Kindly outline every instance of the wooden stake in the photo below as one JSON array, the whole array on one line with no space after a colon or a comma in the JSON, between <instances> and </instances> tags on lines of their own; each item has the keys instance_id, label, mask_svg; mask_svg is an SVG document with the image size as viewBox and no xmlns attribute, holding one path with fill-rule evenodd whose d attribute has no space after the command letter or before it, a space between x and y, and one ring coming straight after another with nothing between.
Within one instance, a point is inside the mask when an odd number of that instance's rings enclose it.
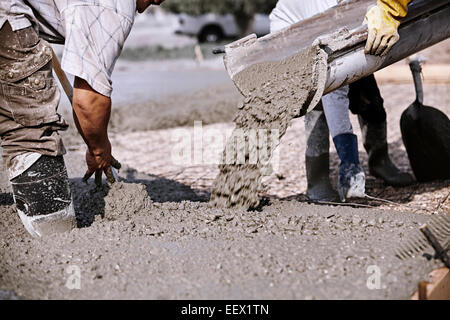
<instances>
[{"instance_id":1,"label":"wooden stake","mask_svg":"<svg viewBox=\"0 0 450 320\"><path fill-rule=\"evenodd\" d=\"M418 286L418 291L410 298L413 300L450 300L450 270L447 268L443 268L432 271L430 274L432 281L430 282L420 282Z\"/></svg>"},{"instance_id":2,"label":"wooden stake","mask_svg":"<svg viewBox=\"0 0 450 320\"><path fill-rule=\"evenodd\" d=\"M72 105L73 95L73 90L72 86L67 77L65 73L62 69L59 61L52 48L52 65L55 72L66 94L69 100L71 105Z\"/></svg>"}]
</instances>

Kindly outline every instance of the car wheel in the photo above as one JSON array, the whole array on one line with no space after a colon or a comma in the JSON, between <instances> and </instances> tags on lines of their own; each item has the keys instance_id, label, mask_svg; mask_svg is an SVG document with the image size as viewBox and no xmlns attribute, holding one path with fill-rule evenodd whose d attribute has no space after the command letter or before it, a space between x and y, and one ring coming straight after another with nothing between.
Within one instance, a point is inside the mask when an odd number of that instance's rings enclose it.
<instances>
[{"instance_id":1,"label":"car wheel","mask_svg":"<svg viewBox=\"0 0 450 320\"><path fill-rule=\"evenodd\" d=\"M223 38L223 32L221 28L217 26L208 26L204 28L203 29L199 35L199 42L204 43L215 43L221 41Z\"/></svg>"}]
</instances>

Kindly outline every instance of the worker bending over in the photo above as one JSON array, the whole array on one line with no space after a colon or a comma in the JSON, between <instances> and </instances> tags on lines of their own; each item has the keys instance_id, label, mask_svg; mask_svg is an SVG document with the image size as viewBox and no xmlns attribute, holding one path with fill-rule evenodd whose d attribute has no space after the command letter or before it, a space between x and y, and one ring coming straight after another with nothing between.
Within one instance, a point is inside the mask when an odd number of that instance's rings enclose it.
<instances>
[{"instance_id":1,"label":"worker bending over","mask_svg":"<svg viewBox=\"0 0 450 320\"><path fill-rule=\"evenodd\" d=\"M388 152L386 125L386 113L383 106L383 101L373 75L372 75L323 96L322 101L314 110L305 115L305 127L307 142L305 161L308 185L306 195L312 201L341 201L354 196L363 196L365 192L365 175L359 161L357 138L353 131L349 116L349 109L358 116L363 138L363 143L369 157L369 172L373 175L382 179L388 184L394 186L405 186L413 183L413 178L408 173L402 172L393 164L389 157ZM369 54L385 55L399 38L397 30L400 23L400 19L406 15L408 0L379 0L376 7L370 8L364 20L368 23L369 35L365 50ZM276 32L286 27L324 11L338 4L339 0L279 0L275 8L270 15L271 27L271 32ZM336 149L341 162L339 166L337 193L331 185L329 178L329 134L330 132Z\"/></svg>"},{"instance_id":2,"label":"worker bending over","mask_svg":"<svg viewBox=\"0 0 450 320\"><path fill-rule=\"evenodd\" d=\"M111 178L111 166L118 165L111 153L111 146L107 131L111 108L111 76L117 59L134 22L135 12L142 12L151 4L160 4L165 0L0 0L0 132L3 162L12 185L14 198L19 215L27 231L37 237L47 233L69 230L75 226L75 218L67 173L63 157L65 150L58 131L67 129L67 123L57 112L61 93L52 75L52 51L48 42L64 44L62 63L63 70L74 75L73 115L77 128L87 145L86 159L87 165L87 176L94 174L101 180L103 172Z\"/></svg>"}]
</instances>

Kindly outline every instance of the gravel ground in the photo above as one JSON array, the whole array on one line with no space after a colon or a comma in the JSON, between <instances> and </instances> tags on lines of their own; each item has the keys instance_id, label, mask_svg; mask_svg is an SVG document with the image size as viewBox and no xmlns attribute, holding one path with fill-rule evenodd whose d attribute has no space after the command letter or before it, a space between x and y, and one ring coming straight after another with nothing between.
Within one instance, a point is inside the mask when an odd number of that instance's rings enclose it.
<instances>
[{"instance_id":1,"label":"gravel ground","mask_svg":"<svg viewBox=\"0 0 450 320\"><path fill-rule=\"evenodd\" d=\"M79 227L69 233L53 235L42 239L32 239L26 234L15 212L10 194L2 194L0 228L0 289L22 299L222 299L408 299L415 289L418 281L427 280L427 273L440 264L420 257L402 261L394 257L392 250L398 242L427 220L425 215L398 213L387 211L307 205L294 200L286 201L272 200L261 210L256 212L211 208L187 186L161 177L136 173L133 169L125 168L120 173L126 181L100 189L81 183L83 154L71 151L66 158L70 176L75 177L71 181ZM374 271L379 272L380 285L378 290L368 288L367 283ZM80 289L73 288L73 275L80 275Z\"/></svg>"},{"instance_id":2,"label":"gravel ground","mask_svg":"<svg viewBox=\"0 0 450 320\"><path fill-rule=\"evenodd\" d=\"M123 162L141 172L158 175L188 185L202 193L208 193L213 181L218 173L217 164L207 164L222 152L224 142L234 127L231 122L211 124L210 114L200 115L186 112L187 118L179 117L179 114L166 115L165 123L170 123L171 116L178 123L185 121L191 125L189 127L115 134L113 138L115 155ZM354 199L350 202L360 205L406 212L441 213L450 211L450 181L444 181L416 184L410 187L398 188L387 186L381 180L368 175L367 155L362 144L362 139L357 118L352 114L351 119L356 134L358 134L360 158L367 176L367 193L372 196L395 202L391 203L364 199ZM282 140L279 151L279 168L271 175L264 178L261 195L282 199L294 199L305 201L306 183L306 175L304 163L305 140L303 119L295 119ZM394 163L400 168L413 174L409 162L401 137L399 123L402 111L414 100L414 90L411 85L379 84L383 96L388 116L388 134L389 152ZM174 152L179 149L173 146L182 144L185 149L200 145L201 134L194 134L193 121L202 121L204 134L217 133L217 138L213 140L209 139L202 142L206 164L194 159L192 150L191 160L182 163L167 160L172 158ZM450 114L450 83L440 85L425 85L425 104L436 107L448 115ZM337 182L337 171L339 159L333 146L330 150L330 176L335 186ZM220 109L223 116L232 118L233 104L220 104L229 110ZM212 106L213 113L217 110ZM151 119L146 122L152 123Z\"/></svg>"}]
</instances>

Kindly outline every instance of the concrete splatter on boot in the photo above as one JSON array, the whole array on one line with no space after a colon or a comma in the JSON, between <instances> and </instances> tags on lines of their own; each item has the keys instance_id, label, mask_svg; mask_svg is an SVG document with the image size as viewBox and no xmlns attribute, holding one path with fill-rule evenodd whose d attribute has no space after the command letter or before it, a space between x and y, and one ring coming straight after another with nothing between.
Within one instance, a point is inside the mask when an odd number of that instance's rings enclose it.
<instances>
[{"instance_id":1,"label":"concrete splatter on boot","mask_svg":"<svg viewBox=\"0 0 450 320\"><path fill-rule=\"evenodd\" d=\"M388 153L387 134L386 121L378 123L371 123L366 121L360 116L358 116L363 138L363 143L368 155L368 159L369 173L375 177L380 178L385 181L386 184L396 187L401 187L410 185L414 183L413 177L408 172L403 172L397 168L391 160Z\"/></svg>"},{"instance_id":2,"label":"concrete splatter on boot","mask_svg":"<svg viewBox=\"0 0 450 320\"><path fill-rule=\"evenodd\" d=\"M329 132L324 113L320 110L313 110L305 116L305 129L307 137L307 146L305 154L305 162L307 181L307 189L306 194L308 199L313 202L319 202L323 201L330 202L335 202L339 201L338 193L334 190L330 182L329 175Z\"/></svg>"},{"instance_id":3,"label":"concrete splatter on boot","mask_svg":"<svg viewBox=\"0 0 450 320\"><path fill-rule=\"evenodd\" d=\"M334 137L334 143L338 154L341 160L339 167L338 178L338 191L341 201L344 202L349 198L358 197L365 197L365 175L361 165L360 166L359 159L357 141L356 135L347 133Z\"/></svg>"},{"instance_id":4,"label":"concrete splatter on boot","mask_svg":"<svg viewBox=\"0 0 450 320\"><path fill-rule=\"evenodd\" d=\"M316 157L305 157L305 164L306 168L307 178L308 185L306 195L308 199L313 202L339 202L339 197L337 192L333 188L330 181L329 176L329 153Z\"/></svg>"},{"instance_id":5,"label":"concrete splatter on boot","mask_svg":"<svg viewBox=\"0 0 450 320\"><path fill-rule=\"evenodd\" d=\"M339 167L338 184L338 190L341 201L344 202L349 198L360 197L365 197L365 175L363 170L360 164L351 163L347 162L342 162Z\"/></svg>"},{"instance_id":6,"label":"concrete splatter on boot","mask_svg":"<svg viewBox=\"0 0 450 320\"><path fill-rule=\"evenodd\" d=\"M11 180L14 198L19 216L28 232L34 237L39 237L58 232L63 232L68 231L76 227L76 222L66 168L63 157L61 156L54 157L42 155L29 167L17 175L17 169L20 165L13 169L9 169L10 175L15 176Z\"/></svg>"}]
</instances>

